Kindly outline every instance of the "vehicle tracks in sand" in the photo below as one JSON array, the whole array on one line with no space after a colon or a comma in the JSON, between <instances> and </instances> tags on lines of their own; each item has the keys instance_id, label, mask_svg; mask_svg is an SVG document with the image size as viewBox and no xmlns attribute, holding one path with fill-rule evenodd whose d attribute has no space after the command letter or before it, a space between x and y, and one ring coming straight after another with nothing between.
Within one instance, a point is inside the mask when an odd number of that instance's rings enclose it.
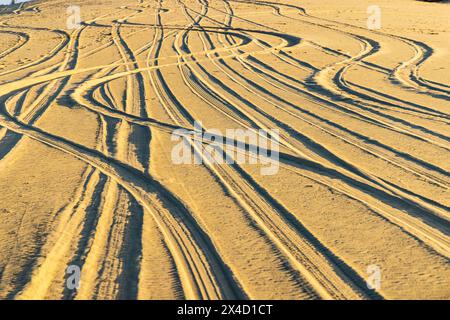
<instances>
[{"instance_id":1,"label":"vehicle tracks in sand","mask_svg":"<svg viewBox=\"0 0 450 320\"><path fill-rule=\"evenodd\" d=\"M241 277L243 273L217 245L218 231L205 221L194 204L172 191L173 184L164 185L150 170L152 158L163 156L164 150L150 148L177 128L191 130L199 115L180 93L189 95L207 111L241 128L256 132L278 128L280 132L280 167L294 176L302 176L364 205L368 210L399 227L406 236L416 240L434 255L448 259L450 252L448 203L441 203L450 184L446 167L424 156L422 151L428 148L440 157L450 149L449 138L442 129L450 117L444 108L432 108L418 98L410 101L411 93L444 102L449 100L449 85L421 77L420 69L433 54L433 48L422 42L376 31L372 33L359 27L309 15L305 9L288 3L261 1L237 1L179 0L173 3L162 1L134 1L83 23L81 28L70 33L58 29L14 26L14 16L5 16L0 31L18 37L14 45L0 53L0 60L32 44L34 32L48 32L60 38L45 54L18 67L0 72L0 78L9 80L0 85L0 162L21 151L23 136L70 155L86 164L76 192L54 218L55 227L47 237L41 252L46 256L32 259L29 282L18 285L8 296L12 298L35 298L58 297L67 299L114 298L134 299L148 294L142 287L144 283L156 283L149 258L153 257L168 269L164 278L172 297L192 299L220 299L249 298L254 294ZM203 155L206 145L187 138L191 148L202 157L203 167L242 213L248 222L272 248L271 255L284 266L283 272L311 299L383 299L383 293L367 289L363 274L350 259L335 252L329 242L323 241L258 178L253 176L245 165L232 164L216 165ZM95 115L98 125L94 148L56 134L37 123L59 99ZM265 17L338 33L361 46L359 52L344 54L315 39L304 39L301 34L289 34L262 21ZM381 54L384 45L397 42L411 49L414 55L394 68L368 62L372 56ZM359 84L352 75L356 67L384 76L392 87L410 93L404 98ZM332 139L392 169L386 174L327 145ZM84 286L77 293L64 288L65 267L71 264L81 265ZM86 30L104 30L106 42L95 48L80 49L80 36ZM320 68L292 52L301 48L310 48L329 58L331 62ZM418 143L418 149L370 136L376 130L390 133L396 138ZM19 7L14 15L44 14L47 3ZM92 56L111 51L115 55L98 64L87 63ZM235 12L244 4L260 9L255 16ZM165 77L176 71L180 88L172 87L173 79ZM344 121L354 122L371 129L367 133ZM156 256L147 243L149 239L160 251ZM138 43L137 39L141 33L152 37ZM401 179L390 179L391 172L397 172ZM149 22L144 22L147 12L152 12ZM161 121L157 108L167 116ZM429 185L428 191L416 187ZM57 6L65 1L53 1Z\"/></svg>"}]
</instances>

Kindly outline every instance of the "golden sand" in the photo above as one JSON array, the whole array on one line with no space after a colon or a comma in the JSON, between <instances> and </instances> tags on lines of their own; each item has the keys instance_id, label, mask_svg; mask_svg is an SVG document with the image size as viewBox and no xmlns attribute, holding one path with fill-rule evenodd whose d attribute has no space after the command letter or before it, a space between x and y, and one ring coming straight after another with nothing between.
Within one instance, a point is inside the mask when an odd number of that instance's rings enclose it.
<instances>
[{"instance_id":1,"label":"golden sand","mask_svg":"<svg viewBox=\"0 0 450 320\"><path fill-rule=\"evenodd\" d=\"M1 9L0 17L0 299L450 299L450 157L449 127L450 121L450 4L403 0L379 0L374 8L371 1L219 0L70 0L31 1L13 10ZM264 163L217 164L203 156L201 164L178 164L173 159L173 130L192 130L196 120L206 129L224 132L229 128L261 132L279 130L279 160L275 174L264 175ZM69 285L74 268L81 273L75 289ZM200 154L207 145L190 141ZM77 25L77 5L82 23Z\"/></svg>"}]
</instances>

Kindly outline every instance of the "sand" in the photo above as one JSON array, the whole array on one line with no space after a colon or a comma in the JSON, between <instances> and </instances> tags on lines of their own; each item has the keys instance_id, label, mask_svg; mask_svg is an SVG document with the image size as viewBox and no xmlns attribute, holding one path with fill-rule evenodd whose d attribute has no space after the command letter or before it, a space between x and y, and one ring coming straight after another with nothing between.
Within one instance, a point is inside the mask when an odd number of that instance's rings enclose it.
<instances>
[{"instance_id":1,"label":"sand","mask_svg":"<svg viewBox=\"0 0 450 320\"><path fill-rule=\"evenodd\" d=\"M373 13L372 1L218 0L70 0L42 0L0 9L0 250L0 299L450 299L450 136L450 4L405 0L377 0L381 20L377 29L368 28L368 19ZM229 129L279 133L279 156L274 173L264 174L269 164L260 162L249 145L230 149L250 156L242 163L216 163L204 155L209 143L185 139L200 155L201 163L177 163L173 156L175 131L192 130L198 121L206 131L224 133ZM81 24L72 28L74 8L79 7Z\"/></svg>"}]
</instances>

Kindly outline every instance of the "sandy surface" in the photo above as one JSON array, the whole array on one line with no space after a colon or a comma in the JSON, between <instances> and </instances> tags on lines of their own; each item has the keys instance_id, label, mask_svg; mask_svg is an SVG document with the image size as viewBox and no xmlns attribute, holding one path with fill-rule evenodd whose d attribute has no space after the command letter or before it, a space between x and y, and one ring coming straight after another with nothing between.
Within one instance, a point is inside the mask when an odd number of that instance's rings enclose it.
<instances>
[{"instance_id":1,"label":"sandy surface","mask_svg":"<svg viewBox=\"0 0 450 320\"><path fill-rule=\"evenodd\" d=\"M406 0L376 0L381 12L381 30L367 29L368 8L374 1L357 0L335 1L136 0L130 1L44 0L30 2L13 11L0 9L0 298L10 299L450 299L450 160L449 126L450 120L450 5ZM263 163L221 164L176 164L172 158L174 129L192 129L196 119L207 129L279 130L280 154L277 174L262 175ZM79 5L82 23L76 30L67 28L68 5ZM81 276L78 289L69 286L71 265L78 269ZM373 289L367 288L375 276L379 281ZM208 147L191 141L198 151Z\"/></svg>"}]
</instances>

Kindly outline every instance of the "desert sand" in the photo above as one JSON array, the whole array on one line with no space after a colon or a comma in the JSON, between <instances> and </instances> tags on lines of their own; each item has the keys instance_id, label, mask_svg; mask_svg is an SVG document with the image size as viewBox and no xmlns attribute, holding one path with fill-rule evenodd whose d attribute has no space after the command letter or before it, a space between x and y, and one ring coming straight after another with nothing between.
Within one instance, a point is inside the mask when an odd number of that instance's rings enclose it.
<instances>
[{"instance_id":1,"label":"desert sand","mask_svg":"<svg viewBox=\"0 0 450 320\"><path fill-rule=\"evenodd\" d=\"M402 0L320 0L119 0L39 0L0 9L0 299L450 299L450 50L450 4ZM173 162L174 130L192 130L196 120L207 130L241 129L250 132L279 131L279 160L276 174L262 175L263 162L216 163L205 158L201 152L209 143L186 139L200 155L202 164ZM375 4L379 10L375 27L369 24ZM74 280L72 270L79 270L75 288L68 283ZM254 156L249 148L234 151Z\"/></svg>"}]
</instances>

